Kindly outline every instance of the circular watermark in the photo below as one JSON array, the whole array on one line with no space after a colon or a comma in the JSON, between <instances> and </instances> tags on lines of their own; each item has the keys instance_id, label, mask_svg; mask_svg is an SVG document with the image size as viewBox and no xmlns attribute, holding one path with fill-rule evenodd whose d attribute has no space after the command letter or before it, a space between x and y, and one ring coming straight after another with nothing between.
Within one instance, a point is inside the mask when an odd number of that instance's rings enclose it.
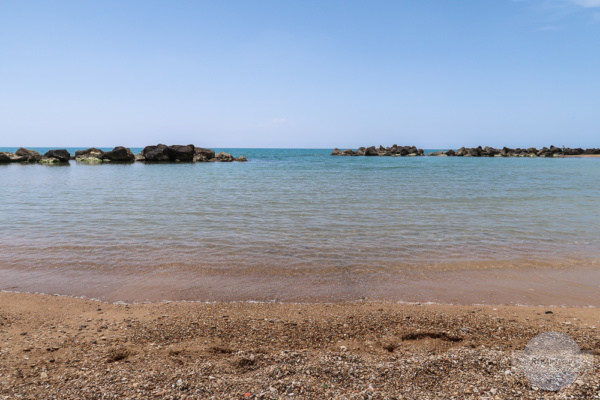
<instances>
[{"instance_id":1,"label":"circular watermark","mask_svg":"<svg viewBox=\"0 0 600 400\"><path fill-rule=\"evenodd\" d=\"M515 361L532 385L544 390L556 392L575 382L583 371L591 367L593 362L593 357L581 351L578 345L572 338L565 334L557 332L546 332L533 337L523 351L516 354Z\"/></svg>"}]
</instances>

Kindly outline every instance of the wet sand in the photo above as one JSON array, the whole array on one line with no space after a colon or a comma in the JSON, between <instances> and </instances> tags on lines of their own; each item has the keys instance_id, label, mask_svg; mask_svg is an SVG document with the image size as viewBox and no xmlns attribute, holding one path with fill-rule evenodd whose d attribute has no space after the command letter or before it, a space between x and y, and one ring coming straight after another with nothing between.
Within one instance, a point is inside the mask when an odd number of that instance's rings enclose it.
<instances>
[{"instance_id":1,"label":"wet sand","mask_svg":"<svg viewBox=\"0 0 600 400\"><path fill-rule=\"evenodd\" d=\"M519 267L470 266L477 269L444 269L384 271L376 269L355 270L341 268L337 271L308 271L277 269L228 271L205 269L190 270L173 267L147 270L131 269L112 270L51 268L47 269L0 268L0 290L6 291L57 294L98 299L110 302L122 301L129 303L171 301L260 301L330 303L363 300L407 302L431 302L447 304L480 304L584 306L600 307L600 269L595 261L583 265L560 268L554 265Z\"/></svg>"},{"instance_id":2,"label":"wet sand","mask_svg":"<svg viewBox=\"0 0 600 400\"><path fill-rule=\"evenodd\" d=\"M335 304L181 303L117 305L89 300L30 294L0 293L0 399L97 399L101 398L168 399L481 399L597 398L600 388L600 376L595 369L585 370L576 382L557 393L543 392L533 387L513 361L515 355L539 332L558 331L570 335L580 347L594 355L596 368L600 349L600 310L587 308L422 305L363 302Z\"/></svg>"}]
</instances>

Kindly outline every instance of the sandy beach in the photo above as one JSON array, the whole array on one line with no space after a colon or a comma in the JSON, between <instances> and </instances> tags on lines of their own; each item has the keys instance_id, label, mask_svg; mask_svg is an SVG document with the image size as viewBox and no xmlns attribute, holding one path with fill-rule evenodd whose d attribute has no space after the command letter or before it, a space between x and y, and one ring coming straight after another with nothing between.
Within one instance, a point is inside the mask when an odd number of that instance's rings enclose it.
<instances>
[{"instance_id":1,"label":"sandy beach","mask_svg":"<svg viewBox=\"0 0 600 400\"><path fill-rule=\"evenodd\" d=\"M89 300L55 296L0 292L0 399L274 399L287 398L310 399L479 399L599 398L600 376L594 368L586 369L573 384L557 393L541 391L531 385L514 362L514 356L538 333L556 331L569 335L597 361L600 354L600 311L595 308L525 307L509 306L463 306L361 302L337 304L197 303L112 304Z\"/></svg>"}]
</instances>

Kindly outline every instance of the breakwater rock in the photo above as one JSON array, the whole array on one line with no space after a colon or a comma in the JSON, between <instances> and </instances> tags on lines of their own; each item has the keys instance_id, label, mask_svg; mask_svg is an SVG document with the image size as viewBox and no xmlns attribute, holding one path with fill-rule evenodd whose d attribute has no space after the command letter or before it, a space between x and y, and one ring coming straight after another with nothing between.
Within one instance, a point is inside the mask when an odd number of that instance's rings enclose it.
<instances>
[{"instance_id":1,"label":"breakwater rock","mask_svg":"<svg viewBox=\"0 0 600 400\"><path fill-rule=\"evenodd\" d=\"M214 150L198 147L191 144L187 145L173 145L169 146L162 144L146 146L139 155L135 156L135 160L150 163L166 163L189 162L227 162L238 161L242 162L247 160L243 155L236 158L230 154L223 152L216 154Z\"/></svg>"},{"instance_id":2,"label":"breakwater rock","mask_svg":"<svg viewBox=\"0 0 600 400\"><path fill-rule=\"evenodd\" d=\"M75 160L82 163L97 164L106 162L121 163L131 163L135 161L135 157L129 148L119 146L108 152L95 148L91 148L75 152Z\"/></svg>"},{"instance_id":3,"label":"breakwater rock","mask_svg":"<svg viewBox=\"0 0 600 400\"><path fill-rule=\"evenodd\" d=\"M235 161L244 162L248 160L243 156L235 157L230 154L223 152L216 154L214 150L187 145L175 145L167 146L162 144L147 146L138 155L134 155L130 149L119 145L108 152L94 147L76 151L74 157L65 149L55 149L47 151L43 156L31 149L20 148L14 153L0 152L0 164L17 163L35 163L61 165L68 165L72 159L79 163L95 164L110 163L132 163L136 161L151 163L207 162L231 162Z\"/></svg>"},{"instance_id":4,"label":"breakwater rock","mask_svg":"<svg viewBox=\"0 0 600 400\"><path fill-rule=\"evenodd\" d=\"M38 152L29 149L19 148L14 154L6 152L0 152L0 164L5 163L17 162L28 163L38 162L41 161L42 157Z\"/></svg>"},{"instance_id":5,"label":"breakwater rock","mask_svg":"<svg viewBox=\"0 0 600 400\"><path fill-rule=\"evenodd\" d=\"M432 156L443 156L474 157L556 157L590 155L600 155L600 148L595 148L586 149L578 148L561 148L553 146L538 149L533 147L525 149L519 148L512 148L504 147L500 149L487 146L483 148L480 146L475 148L468 148L462 147L456 150L438 151L427 155Z\"/></svg>"},{"instance_id":6,"label":"breakwater rock","mask_svg":"<svg viewBox=\"0 0 600 400\"><path fill-rule=\"evenodd\" d=\"M332 151L331 155L336 156L412 156L420 156L424 155L424 150L416 148L415 146L399 146L395 144L390 147L384 147L380 145L378 149L374 146L364 148L366 147L361 147L356 150L349 149L343 150L336 148Z\"/></svg>"}]
</instances>

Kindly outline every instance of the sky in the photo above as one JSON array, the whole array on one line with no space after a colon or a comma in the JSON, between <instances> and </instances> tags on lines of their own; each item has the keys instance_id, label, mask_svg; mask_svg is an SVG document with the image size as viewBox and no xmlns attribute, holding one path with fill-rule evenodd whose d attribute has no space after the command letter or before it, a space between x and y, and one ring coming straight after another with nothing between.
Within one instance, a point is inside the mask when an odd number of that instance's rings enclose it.
<instances>
[{"instance_id":1,"label":"sky","mask_svg":"<svg viewBox=\"0 0 600 400\"><path fill-rule=\"evenodd\" d=\"M207 147L250 147L353 148L371 145L416 145L423 148L452 148L481 145L518 147L547 146L600 147L600 0L449 0L337 1L333 0L153 1L68 1L0 0L0 146L141 146L158 143L195 145Z\"/></svg>"}]
</instances>

